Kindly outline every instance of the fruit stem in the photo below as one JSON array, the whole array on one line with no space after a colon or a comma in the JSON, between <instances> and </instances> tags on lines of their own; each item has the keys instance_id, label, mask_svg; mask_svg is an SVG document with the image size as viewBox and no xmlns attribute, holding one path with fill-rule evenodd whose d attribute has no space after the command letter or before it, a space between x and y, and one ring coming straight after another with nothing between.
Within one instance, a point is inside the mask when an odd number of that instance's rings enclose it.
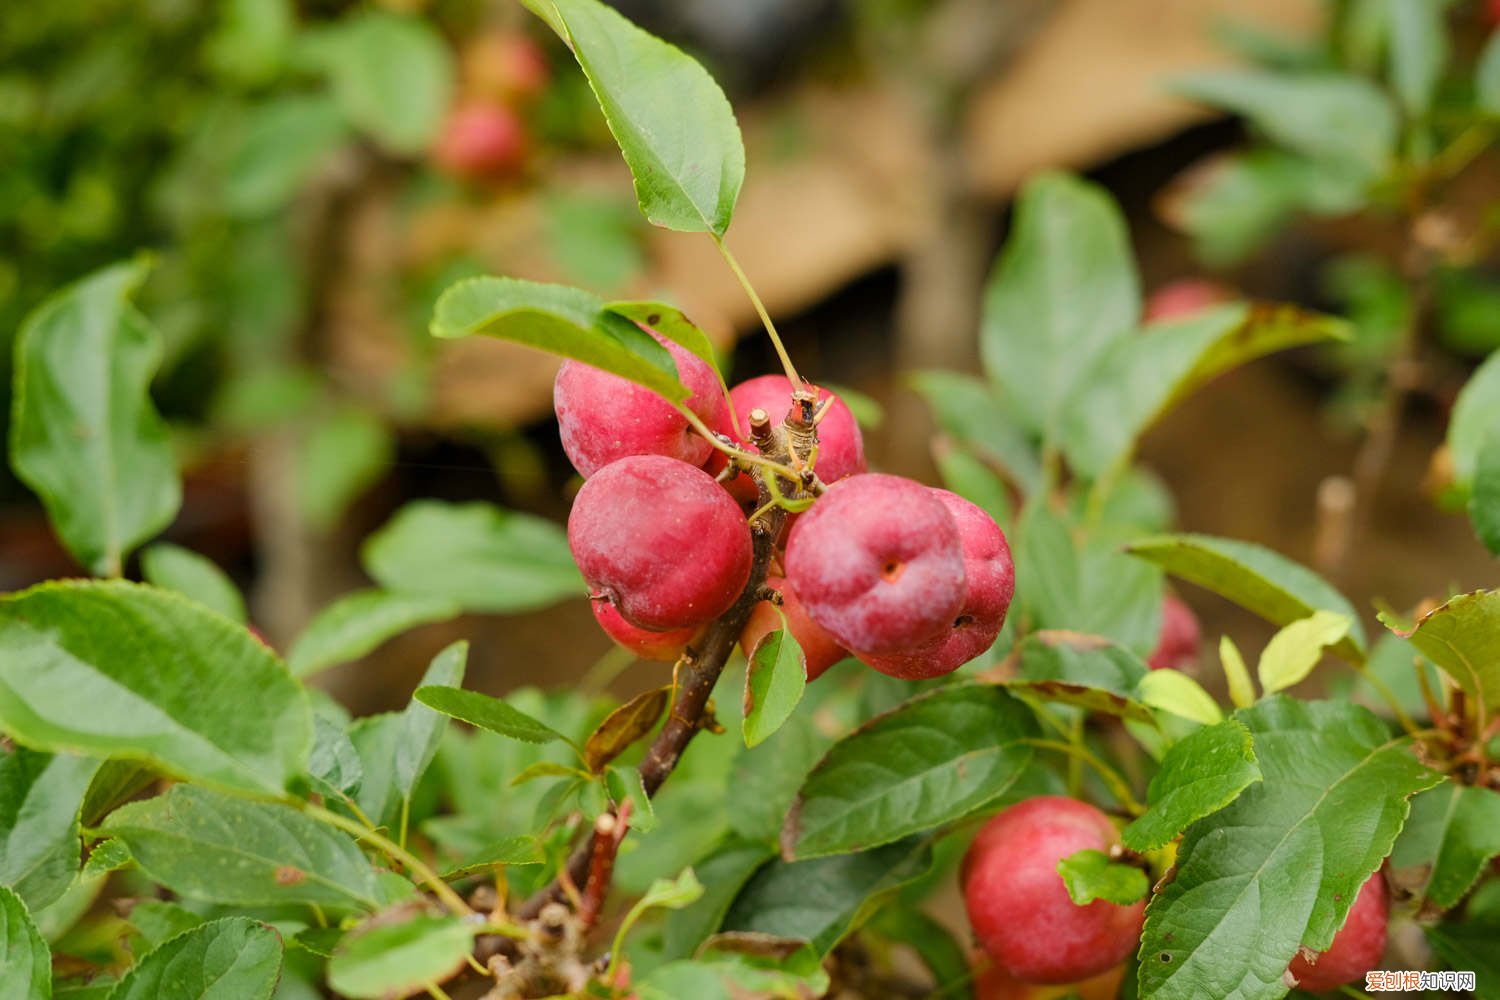
<instances>
[{"instance_id":1,"label":"fruit stem","mask_svg":"<svg viewBox=\"0 0 1500 1000\"><path fill-rule=\"evenodd\" d=\"M769 336L786 374L795 390L803 384L779 335L770 316L737 260L719 235L710 234L720 253L751 301Z\"/></svg>"},{"instance_id":2,"label":"fruit stem","mask_svg":"<svg viewBox=\"0 0 1500 1000\"><path fill-rule=\"evenodd\" d=\"M758 465L793 482L800 482L800 476L797 471L786 465L725 443L694 413L684 405L676 404L678 409L698 433L714 447L728 455L744 463Z\"/></svg>"},{"instance_id":3,"label":"fruit stem","mask_svg":"<svg viewBox=\"0 0 1500 1000\"><path fill-rule=\"evenodd\" d=\"M1147 810L1135 798L1121 775L1101 759L1083 746L1061 741L1041 738L1027 738L1019 742L1041 749L1048 749L1067 754L1073 759L1091 766L1124 808L1134 816L1139 816Z\"/></svg>"}]
</instances>

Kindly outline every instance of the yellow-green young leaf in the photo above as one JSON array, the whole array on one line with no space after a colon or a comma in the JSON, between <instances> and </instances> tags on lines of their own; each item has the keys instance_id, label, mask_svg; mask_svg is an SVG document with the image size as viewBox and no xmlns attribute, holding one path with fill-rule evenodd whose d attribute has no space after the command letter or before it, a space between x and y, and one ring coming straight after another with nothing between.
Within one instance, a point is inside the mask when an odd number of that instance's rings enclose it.
<instances>
[{"instance_id":1,"label":"yellow-green young leaf","mask_svg":"<svg viewBox=\"0 0 1500 1000\"><path fill-rule=\"evenodd\" d=\"M398 923L377 923L351 931L340 943L328 964L328 983L338 994L358 1000L393 1000L425 993L429 985L441 984L463 968L473 945L473 938L481 927L465 923L459 917L420 914Z\"/></svg>"},{"instance_id":2,"label":"yellow-green young leaf","mask_svg":"<svg viewBox=\"0 0 1500 1000\"><path fill-rule=\"evenodd\" d=\"M1487 708L1500 707L1500 591L1478 591L1455 597L1425 616L1410 631L1398 628L1392 616L1381 614L1380 619L1397 634L1409 640L1413 646L1458 683L1461 688Z\"/></svg>"},{"instance_id":3,"label":"yellow-green young leaf","mask_svg":"<svg viewBox=\"0 0 1500 1000\"><path fill-rule=\"evenodd\" d=\"M632 744L650 732L667 708L673 688L669 685L643 692L609 714L586 740L583 750L584 762L593 773L601 773L606 765Z\"/></svg>"},{"instance_id":4,"label":"yellow-green young leaf","mask_svg":"<svg viewBox=\"0 0 1500 1000\"><path fill-rule=\"evenodd\" d=\"M110 1000L269 1000L280 977L283 954L282 938L272 926L244 917L231 917L206 923L166 941L131 968L109 994Z\"/></svg>"},{"instance_id":5,"label":"yellow-green young leaf","mask_svg":"<svg viewBox=\"0 0 1500 1000\"><path fill-rule=\"evenodd\" d=\"M1246 708L1256 701L1255 689L1245 662L1238 648L1228 636L1224 635L1220 639L1219 650L1220 660L1231 701L1238 708Z\"/></svg>"},{"instance_id":6,"label":"yellow-green young leaf","mask_svg":"<svg viewBox=\"0 0 1500 1000\"><path fill-rule=\"evenodd\" d=\"M1210 695L1194 680L1181 672L1171 669L1153 670L1141 680L1137 692L1138 699L1150 706L1205 725L1211 725L1223 720L1222 711Z\"/></svg>"},{"instance_id":7,"label":"yellow-green young leaf","mask_svg":"<svg viewBox=\"0 0 1500 1000\"><path fill-rule=\"evenodd\" d=\"M1073 903L1084 907L1098 898L1120 905L1130 905L1144 898L1151 887L1145 871L1135 866L1113 862L1105 852L1094 849L1084 849L1058 861L1056 868Z\"/></svg>"},{"instance_id":8,"label":"yellow-green young leaf","mask_svg":"<svg viewBox=\"0 0 1500 1000\"><path fill-rule=\"evenodd\" d=\"M716 82L701 65L675 47L650 35L598 0L522 0L569 43L590 84L633 176L640 209L653 224L680 231L726 233L745 173L744 148L732 108Z\"/></svg>"},{"instance_id":9,"label":"yellow-green young leaf","mask_svg":"<svg viewBox=\"0 0 1500 1000\"><path fill-rule=\"evenodd\" d=\"M0 728L31 748L149 761L171 775L245 793L277 796L303 771L311 743L311 717L307 697L275 654L240 626L179 595L130 582L75 582L45 584L0 600Z\"/></svg>"},{"instance_id":10,"label":"yellow-green young leaf","mask_svg":"<svg viewBox=\"0 0 1500 1000\"><path fill-rule=\"evenodd\" d=\"M0 1000L48 1000L52 995L51 956L47 945L25 905L16 894L0 884Z\"/></svg>"},{"instance_id":11,"label":"yellow-green young leaf","mask_svg":"<svg viewBox=\"0 0 1500 1000\"><path fill-rule=\"evenodd\" d=\"M18 747L8 754L0 755L0 883L13 889L30 909L38 911L60 898L78 874L80 862L79 815L83 800L100 762L67 754L49 755Z\"/></svg>"},{"instance_id":12,"label":"yellow-green young leaf","mask_svg":"<svg viewBox=\"0 0 1500 1000\"><path fill-rule=\"evenodd\" d=\"M150 400L149 387L162 358L161 336L129 300L147 276L144 260L102 269L55 294L27 316L16 339L9 460L18 478L37 493L60 540L92 574L118 576L128 551L169 524L181 503L181 488L166 425Z\"/></svg>"},{"instance_id":13,"label":"yellow-green young leaf","mask_svg":"<svg viewBox=\"0 0 1500 1000\"><path fill-rule=\"evenodd\" d=\"M180 593L240 624L247 620L244 601L237 587L215 563L200 554L171 543L158 542L145 549L141 556L142 575L150 584Z\"/></svg>"},{"instance_id":14,"label":"yellow-green young leaf","mask_svg":"<svg viewBox=\"0 0 1500 1000\"><path fill-rule=\"evenodd\" d=\"M784 613L777 607L781 622L780 629L764 637L753 650L747 668L743 699L744 717L742 729L746 747L753 747L764 741L784 724L801 700L806 684L806 669L803 651L789 630Z\"/></svg>"},{"instance_id":15,"label":"yellow-green young leaf","mask_svg":"<svg viewBox=\"0 0 1500 1000\"><path fill-rule=\"evenodd\" d=\"M1148 788L1149 810L1126 827L1121 836L1126 846L1142 854L1161 848L1196 821L1225 807L1250 785L1262 779L1248 729L1236 719L1229 719L1199 728L1170 746Z\"/></svg>"},{"instance_id":16,"label":"yellow-green young leaf","mask_svg":"<svg viewBox=\"0 0 1500 1000\"><path fill-rule=\"evenodd\" d=\"M333 666L359 659L389 639L419 625L454 618L462 609L453 601L442 597L399 594L371 588L348 593L323 609L310 621L294 642L288 654L288 662L293 675L305 678Z\"/></svg>"},{"instance_id":17,"label":"yellow-green young leaf","mask_svg":"<svg viewBox=\"0 0 1500 1000\"><path fill-rule=\"evenodd\" d=\"M1268 694L1290 687L1304 680L1321 658L1324 649L1342 640L1349 632L1351 619L1343 614L1327 611L1319 611L1308 617L1285 626L1267 643L1258 662L1257 673L1262 687Z\"/></svg>"}]
</instances>

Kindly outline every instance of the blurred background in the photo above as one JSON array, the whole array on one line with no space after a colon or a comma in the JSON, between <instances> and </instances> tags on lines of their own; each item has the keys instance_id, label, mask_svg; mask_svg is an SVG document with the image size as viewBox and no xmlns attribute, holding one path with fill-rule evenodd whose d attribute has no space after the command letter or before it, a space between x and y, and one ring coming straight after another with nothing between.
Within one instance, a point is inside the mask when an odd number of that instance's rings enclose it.
<instances>
[{"instance_id":1,"label":"blurred background","mask_svg":"<svg viewBox=\"0 0 1500 1000\"><path fill-rule=\"evenodd\" d=\"M1128 218L1146 290L1205 277L1232 294L1300 303L1354 320L1351 345L1281 354L1226 376L1151 432L1142 457L1175 499L1178 527L1259 542L1330 574L1361 609L1376 601L1405 612L1425 599L1491 582L1493 564L1461 515L1444 510L1442 441L1451 400L1476 361L1500 343L1500 290L1488 251L1500 181L1492 131L1472 137L1437 116L1490 34L1494 4L1431 0L1442 22L1429 157L1454 156L1439 203L1403 215L1377 176L1354 185L1315 156L1317 139L1358 146L1362 120L1334 115L1290 137L1251 102L1187 100L1173 79L1239 64L1266 74L1340 71L1404 95L1386 60L1413 28L1372 0L618 0L622 12L701 58L729 92L746 138L749 175L728 240L779 324L804 375L848 390L866 417L872 465L936 482L933 450L949 443L907 375L921 368L976 372L983 284L1007 230L1010 197L1027 177L1049 168L1080 170L1115 193ZM186 503L167 536L224 566L250 595L251 621L281 650L328 601L365 584L359 545L410 499L482 500L562 520L574 485L551 419L553 358L494 340L433 341L426 329L436 294L463 275L494 273L577 284L614 297L671 300L718 340L739 379L776 367L750 306L706 238L652 229L635 210L629 177L570 53L513 0L57 0L0 7L0 366L24 316L54 289L108 263L149 252L154 266L137 303L164 333L167 354L154 389L186 467ZM458 635L473 639L471 685L490 691L576 682L610 647L581 598L528 614L467 617L410 631L326 677L356 713L401 705L431 654ZM51 535L39 505L0 471L0 590L79 572ZM1389 407L1394 383L1397 413L1364 529L1348 531L1348 480ZM1414 308L1404 272L1414 239L1446 252L1428 277L1430 332L1418 358L1404 335ZM1252 645L1270 632L1205 594L1189 594L1210 639L1225 631Z\"/></svg>"}]
</instances>

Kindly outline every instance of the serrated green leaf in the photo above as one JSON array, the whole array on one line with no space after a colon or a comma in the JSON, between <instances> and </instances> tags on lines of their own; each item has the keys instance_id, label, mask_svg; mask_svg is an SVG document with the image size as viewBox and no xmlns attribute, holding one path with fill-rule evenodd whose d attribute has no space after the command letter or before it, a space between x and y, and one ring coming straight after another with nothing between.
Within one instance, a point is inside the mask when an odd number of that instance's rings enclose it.
<instances>
[{"instance_id":1,"label":"serrated green leaf","mask_svg":"<svg viewBox=\"0 0 1500 1000\"><path fill-rule=\"evenodd\" d=\"M166 526L176 514L181 500L181 487L166 425L150 400L149 385L162 359L161 335L129 301L146 278L148 264L143 260L106 267L54 294L26 317L16 338L9 460L18 478L38 495L58 536L76 558L95 575L118 576L128 551Z\"/></svg>"},{"instance_id":2,"label":"serrated green leaf","mask_svg":"<svg viewBox=\"0 0 1500 1000\"><path fill-rule=\"evenodd\" d=\"M61 897L78 873L80 865L79 815L82 802L100 762L64 754L55 756L18 748L7 754L0 754L0 883L13 889L30 910L39 911Z\"/></svg>"},{"instance_id":3,"label":"serrated green leaf","mask_svg":"<svg viewBox=\"0 0 1500 1000\"><path fill-rule=\"evenodd\" d=\"M714 80L701 65L674 46L655 38L597 0L522 0L568 42L585 73L634 179L637 198L645 218L657 225L686 232L709 232L721 237L728 227L745 173L744 148L731 106Z\"/></svg>"},{"instance_id":4,"label":"serrated green leaf","mask_svg":"<svg viewBox=\"0 0 1500 1000\"><path fill-rule=\"evenodd\" d=\"M47 945L22 900L8 888L0 885L0 1000L47 1000L52 996L51 957Z\"/></svg>"},{"instance_id":5,"label":"serrated green leaf","mask_svg":"<svg viewBox=\"0 0 1500 1000\"><path fill-rule=\"evenodd\" d=\"M1468 513L1476 534L1492 555L1500 556L1500 424L1485 437L1477 455L1468 504Z\"/></svg>"},{"instance_id":6,"label":"serrated green leaf","mask_svg":"<svg viewBox=\"0 0 1500 1000\"><path fill-rule=\"evenodd\" d=\"M1226 679L1226 685L1232 702L1236 708L1247 708L1256 701L1256 692L1243 657L1229 636L1225 635L1220 638L1219 651L1220 663Z\"/></svg>"},{"instance_id":7,"label":"serrated green leaf","mask_svg":"<svg viewBox=\"0 0 1500 1000\"><path fill-rule=\"evenodd\" d=\"M311 718L306 696L274 654L243 628L181 596L142 585L117 581L48 583L0 600L0 719L0 726L20 743L39 749L148 760L173 775L252 794L279 794L303 769L310 744Z\"/></svg>"},{"instance_id":8,"label":"serrated green leaf","mask_svg":"<svg viewBox=\"0 0 1500 1000\"><path fill-rule=\"evenodd\" d=\"M415 700L441 713L506 737L531 743L568 742L565 736L543 723L499 699L476 692L447 687L417 688L414 696Z\"/></svg>"},{"instance_id":9,"label":"serrated green leaf","mask_svg":"<svg viewBox=\"0 0 1500 1000\"><path fill-rule=\"evenodd\" d=\"M1113 862L1105 852L1094 849L1084 849L1076 852L1060 860L1056 867L1072 902L1083 907L1099 898L1119 905L1131 905L1144 898L1150 890L1150 882L1144 870L1130 865Z\"/></svg>"},{"instance_id":10,"label":"serrated green leaf","mask_svg":"<svg viewBox=\"0 0 1500 1000\"><path fill-rule=\"evenodd\" d=\"M1478 591L1457 596L1422 617L1412 630L1398 628L1392 616L1383 613L1379 616L1383 622L1446 673L1467 693L1488 708L1500 707L1500 591Z\"/></svg>"},{"instance_id":11,"label":"serrated green leaf","mask_svg":"<svg viewBox=\"0 0 1500 1000\"><path fill-rule=\"evenodd\" d=\"M331 667L359 659L391 638L417 626L453 618L462 611L457 603L445 597L402 595L371 587L345 594L319 612L300 633L288 653L288 665L295 676L305 678Z\"/></svg>"},{"instance_id":12,"label":"serrated green leaf","mask_svg":"<svg viewBox=\"0 0 1500 1000\"><path fill-rule=\"evenodd\" d=\"M670 352L636 324L604 309L603 301L583 290L501 277L475 277L451 285L437 301L431 327L432 335L447 339L482 333L578 360L644 386L674 402L685 401L691 393L680 381Z\"/></svg>"},{"instance_id":13,"label":"serrated green leaf","mask_svg":"<svg viewBox=\"0 0 1500 1000\"><path fill-rule=\"evenodd\" d=\"M206 923L171 939L141 959L120 980L109 994L109 1000L270 1000L281 972L283 945L279 934L269 925L244 917L231 917Z\"/></svg>"},{"instance_id":14,"label":"serrated green leaf","mask_svg":"<svg viewBox=\"0 0 1500 1000\"><path fill-rule=\"evenodd\" d=\"M1258 663L1257 671L1262 689L1268 693L1284 690L1304 680L1322 657L1324 649L1339 642L1349 633L1352 622L1348 616L1330 611L1320 610L1279 630L1265 646Z\"/></svg>"},{"instance_id":15,"label":"serrated green leaf","mask_svg":"<svg viewBox=\"0 0 1500 1000\"><path fill-rule=\"evenodd\" d=\"M1175 877L1160 888L1149 905L1140 953L1140 994L1143 1000L1172 1000L1207 996L1273 1000L1287 992L1282 977L1299 946L1326 951L1361 887L1387 854L1408 812L1407 798L1441 779L1419 763L1402 740L1391 740L1384 723L1368 711L1344 702L1301 702L1275 694L1234 716L1250 730L1264 780L1245 790L1230 806L1190 826L1178 851Z\"/></svg>"},{"instance_id":16,"label":"serrated green leaf","mask_svg":"<svg viewBox=\"0 0 1500 1000\"><path fill-rule=\"evenodd\" d=\"M374 869L351 839L284 805L233 798L190 785L177 785L161 796L121 807L105 820L102 830L122 841L146 875L181 895L192 899L246 906L304 903L332 907L341 911L379 907Z\"/></svg>"},{"instance_id":17,"label":"serrated green leaf","mask_svg":"<svg viewBox=\"0 0 1500 1000\"><path fill-rule=\"evenodd\" d=\"M1365 659L1365 635L1358 616L1348 601L1317 574L1269 549L1250 543L1198 534L1165 535L1138 541L1127 547L1130 553L1160 566L1170 574L1215 592L1279 627L1326 609L1346 616L1352 621L1349 635L1334 646L1332 652L1351 663L1362 664Z\"/></svg>"},{"instance_id":18,"label":"serrated green leaf","mask_svg":"<svg viewBox=\"0 0 1500 1000\"><path fill-rule=\"evenodd\" d=\"M1002 468L1024 495L1034 493L1042 483L1042 472L1039 454L1013 416L1007 412L988 385L974 376L938 370L912 372L907 379L933 410L938 424L945 432Z\"/></svg>"},{"instance_id":19,"label":"serrated green leaf","mask_svg":"<svg viewBox=\"0 0 1500 1000\"><path fill-rule=\"evenodd\" d=\"M170 543L160 542L147 547L141 554L142 574L146 581L160 588L176 591L240 624L246 623L245 603L238 589L225 573L209 559L188 549Z\"/></svg>"},{"instance_id":20,"label":"serrated green leaf","mask_svg":"<svg viewBox=\"0 0 1500 1000\"><path fill-rule=\"evenodd\" d=\"M1055 435L1063 409L1089 367L1114 343L1133 329L1140 313L1140 289L1124 219L1105 189L1068 175L1045 173L1028 182L1019 194L1013 228L985 290L980 347L987 375L1002 391L1023 426L1047 439Z\"/></svg>"},{"instance_id":21,"label":"serrated green leaf","mask_svg":"<svg viewBox=\"0 0 1500 1000\"><path fill-rule=\"evenodd\" d=\"M86 882L108 873L124 868L133 861L126 846L121 842L113 838L107 838L93 847L79 875L79 882Z\"/></svg>"},{"instance_id":22,"label":"serrated green leaf","mask_svg":"<svg viewBox=\"0 0 1500 1000\"><path fill-rule=\"evenodd\" d=\"M375 413L355 407L345 407L312 425L298 443L295 462L296 495L298 508L308 524L320 531L328 531L343 517L349 506L380 479L395 458L396 444L393 431Z\"/></svg>"},{"instance_id":23,"label":"serrated green leaf","mask_svg":"<svg viewBox=\"0 0 1500 1000\"><path fill-rule=\"evenodd\" d=\"M564 531L551 521L481 503L455 504L427 500L410 503L365 541L361 555L365 568L387 591L411 597L448 600L474 612L512 613L543 608L569 597L586 595L587 590L571 558Z\"/></svg>"},{"instance_id":24,"label":"serrated green leaf","mask_svg":"<svg viewBox=\"0 0 1500 1000\"><path fill-rule=\"evenodd\" d=\"M1152 671L1142 678L1137 690L1139 700L1152 707L1204 725L1214 725L1222 720L1223 714L1219 706L1197 681L1175 669L1166 668Z\"/></svg>"},{"instance_id":25,"label":"serrated green leaf","mask_svg":"<svg viewBox=\"0 0 1500 1000\"><path fill-rule=\"evenodd\" d=\"M694 869L705 888L702 897L687 906L677 909L667 917L663 932L663 957L668 960L687 958L695 953L703 942L718 931L725 915L736 896L754 873L775 855L764 843L730 839L694 865Z\"/></svg>"},{"instance_id":26,"label":"serrated green leaf","mask_svg":"<svg viewBox=\"0 0 1500 1000\"><path fill-rule=\"evenodd\" d=\"M763 638L752 652L747 669L743 700L744 716L742 728L744 742L747 747L754 747L776 732L789 718L801 699L806 685L806 669L803 651L787 626L785 615L777 608L781 621L781 628Z\"/></svg>"},{"instance_id":27,"label":"serrated green leaf","mask_svg":"<svg viewBox=\"0 0 1500 1000\"><path fill-rule=\"evenodd\" d=\"M1392 852L1391 864L1394 868L1425 867L1428 875L1420 885L1423 896L1444 910L1455 907L1472 887L1490 860L1500 854L1500 794L1490 789L1447 781L1413 798L1410 815Z\"/></svg>"},{"instance_id":28,"label":"serrated green leaf","mask_svg":"<svg viewBox=\"0 0 1500 1000\"><path fill-rule=\"evenodd\" d=\"M328 964L328 984L341 995L362 1000L389 1000L424 993L428 985L444 982L465 965L479 927L466 923L457 917L419 914L407 920L392 924L376 924L348 933L340 944Z\"/></svg>"},{"instance_id":29,"label":"serrated green leaf","mask_svg":"<svg viewBox=\"0 0 1500 1000\"><path fill-rule=\"evenodd\" d=\"M866 849L960 818L1002 795L1031 760L1034 751L1029 742L1040 734L1032 711L1001 687L963 682L925 693L872 720L833 746L806 779L781 832L782 854L788 858L811 858Z\"/></svg>"},{"instance_id":30,"label":"serrated green leaf","mask_svg":"<svg viewBox=\"0 0 1500 1000\"><path fill-rule=\"evenodd\" d=\"M1166 412L1211 379L1246 362L1283 349L1333 339L1348 339L1346 323L1288 306L1236 303L1213 307L1190 317L1158 324L1108 344L1079 377L1059 416L1060 445L1073 468L1089 478L1104 475L1124 464L1142 434Z\"/></svg>"},{"instance_id":31,"label":"serrated green leaf","mask_svg":"<svg viewBox=\"0 0 1500 1000\"><path fill-rule=\"evenodd\" d=\"M1234 717L1212 725L1205 725L1171 746L1148 786L1148 811L1125 827L1121 838L1129 849L1145 854L1163 847L1194 822L1227 807L1247 788L1262 778L1248 728Z\"/></svg>"},{"instance_id":32,"label":"serrated green leaf","mask_svg":"<svg viewBox=\"0 0 1500 1000\"><path fill-rule=\"evenodd\" d=\"M436 755L440 738L449 718L413 698L403 712L404 735L397 747L394 763L395 788L402 798L409 800L418 783ZM457 690L462 683L466 669L469 646L467 641L460 640L447 646L434 657L418 686L429 691L439 687Z\"/></svg>"},{"instance_id":33,"label":"serrated green leaf","mask_svg":"<svg viewBox=\"0 0 1500 1000\"><path fill-rule=\"evenodd\" d=\"M1008 683L1011 690L1049 701L1072 705L1087 710L1145 721L1151 718L1149 708L1136 697L1139 684L1149 671L1146 664L1133 654L1102 637L1055 630L1041 630L1026 636L1016 647L1019 658L1015 679Z\"/></svg>"}]
</instances>

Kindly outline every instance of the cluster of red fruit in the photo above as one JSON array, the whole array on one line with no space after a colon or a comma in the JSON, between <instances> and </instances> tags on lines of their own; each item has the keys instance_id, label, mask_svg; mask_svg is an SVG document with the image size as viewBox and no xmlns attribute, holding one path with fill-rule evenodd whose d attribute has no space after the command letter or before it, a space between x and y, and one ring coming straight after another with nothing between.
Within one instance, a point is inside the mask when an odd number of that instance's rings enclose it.
<instances>
[{"instance_id":1,"label":"cluster of red fruit","mask_svg":"<svg viewBox=\"0 0 1500 1000\"><path fill-rule=\"evenodd\" d=\"M686 405L706 426L751 455L762 455L756 432L795 442L783 450L793 463L810 462L818 495L806 511L788 515L767 583L805 657L808 680L850 654L888 675L911 679L944 675L988 649L999 633L1014 592L1014 567L1003 531L983 510L951 493L896 476L868 473L858 424L838 396L807 386L799 394L786 376L763 375L730 390L734 421L714 371L694 354L657 336L671 354L690 396ZM567 524L571 551L593 594L596 619L615 641L645 658L674 660L706 624L728 611L747 585L753 560L748 516L770 493L760 486L771 473L730 463L672 404L646 388L572 360L558 374L553 396L564 449L584 479ZM754 609L740 641L747 654L782 622L775 608L765 602ZM777 492L797 493L802 483L781 479Z\"/></svg>"},{"instance_id":2,"label":"cluster of red fruit","mask_svg":"<svg viewBox=\"0 0 1500 1000\"><path fill-rule=\"evenodd\" d=\"M433 161L444 171L469 181L510 177L524 165L530 146L528 130L522 110L544 92L551 76L544 52L530 36L509 30L480 37L466 49L462 57L461 80L462 97L452 106L433 147Z\"/></svg>"},{"instance_id":3,"label":"cluster of red fruit","mask_svg":"<svg viewBox=\"0 0 1500 1000\"><path fill-rule=\"evenodd\" d=\"M979 1000L1039 1000L1045 992L1028 988L1035 984L1078 983L1100 977L1100 988L1113 997L1119 974L1114 968L1137 948L1143 924L1145 901L1125 906L1097 899L1081 907L1073 902L1056 867L1060 861L1081 850L1118 851L1118 835L1110 818L1092 805L1062 796L1038 796L1005 809L986 824L971 845L960 870L967 913L978 942L993 964L976 979ZM1362 885L1345 922L1326 952L1298 954L1287 971L1302 990L1321 993L1361 979L1379 964L1386 942L1389 899L1383 875L1378 870Z\"/></svg>"}]
</instances>

